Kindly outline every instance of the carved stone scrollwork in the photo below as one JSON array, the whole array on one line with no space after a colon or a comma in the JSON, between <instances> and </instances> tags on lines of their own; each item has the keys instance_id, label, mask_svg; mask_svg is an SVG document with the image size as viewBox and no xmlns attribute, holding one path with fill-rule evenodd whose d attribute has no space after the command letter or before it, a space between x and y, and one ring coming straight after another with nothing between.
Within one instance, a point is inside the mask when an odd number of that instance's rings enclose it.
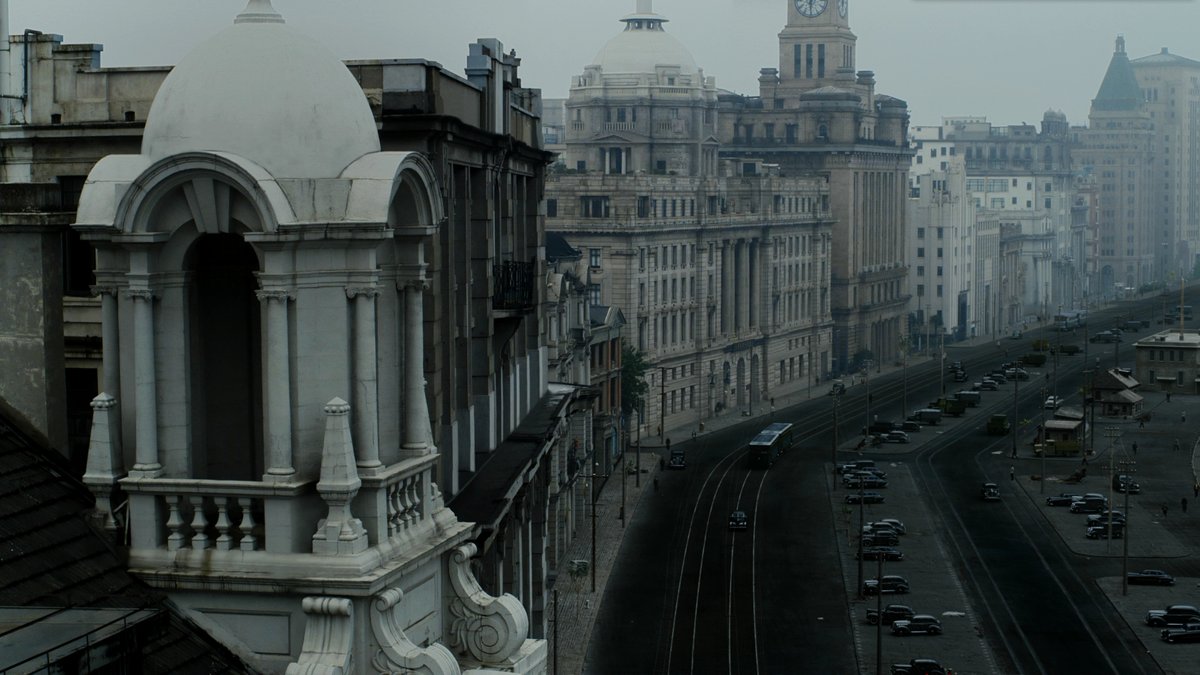
<instances>
[{"instance_id":1,"label":"carved stone scrollwork","mask_svg":"<svg viewBox=\"0 0 1200 675\"><path fill-rule=\"evenodd\" d=\"M396 587L382 592L375 598L371 615L371 625L374 637L379 645L379 650L371 664L376 673L418 673L424 675L459 675L462 671L452 652L443 645L435 643L424 649L410 641L396 617L396 608L403 599L403 592Z\"/></svg>"},{"instance_id":2,"label":"carved stone scrollwork","mask_svg":"<svg viewBox=\"0 0 1200 675\"><path fill-rule=\"evenodd\" d=\"M274 288L269 288L256 291L256 296L259 300L264 302L269 301L276 301L285 303L294 299L294 293L288 289Z\"/></svg>"},{"instance_id":3,"label":"carved stone scrollwork","mask_svg":"<svg viewBox=\"0 0 1200 675\"><path fill-rule=\"evenodd\" d=\"M153 289L141 288L129 288L124 291L125 297L135 300L153 301L157 297L157 293Z\"/></svg>"},{"instance_id":4,"label":"carved stone scrollwork","mask_svg":"<svg viewBox=\"0 0 1200 675\"><path fill-rule=\"evenodd\" d=\"M116 297L119 289L116 286L96 284L89 287L90 294L95 297L99 297L103 295L108 295Z\"/></svg>"},{"instance_id":5,"label":"carved stone scrollwork","mask_svg":"<svg viewBox=\"0 0 1200 675\"><path fill-rule=\"evenodd\" d=\"M351 600L346 598L324 597L305 597L301 603L307 618L301 653L297 661L288 665L285 675L344 675L352 672L354 636L353 607Z\"/></svg>"},{"instance_id":6,"label":"carved stone scrollwork","mask_svg":"<svg viewBox=\"0 0 1200 675\"><path fill-rule=\"evenodd\" d=\"M380 295L380 291L377 286L354 286L354 287L345 287L347 298L354 299L360 295L365 296L368 298L374 298Z\"/></svg>"},{"instance_id":7,"label":"carved stone scrollwork","mask_svg":"<svg viewBox=\"0 0 1200 675\"><path fill-rule=\"evenodd\" d=\"M484 592L470 568L470 561L477 551L475 544L465 544L455 549L449 560L449 576L455 596L450 603L450 611L453 616L449 639L450 645L457 651L484 665L499 666L517 654L528 633L529 623L527 614L518 599L508 594L496 598Z\"/></svg>"},{"instance_id":8,"label":"carved stone scrollwork","mask_svg":"<svg viewBox=\"0 0 1200 675\"><path fill-rule=\"evenodd\" d=\"M398 279L396 285L398 290L404 291L407 290L412 289L422 293L428 290L430 287L429 280L423 279Z\"/></svg>"}]
</instances>

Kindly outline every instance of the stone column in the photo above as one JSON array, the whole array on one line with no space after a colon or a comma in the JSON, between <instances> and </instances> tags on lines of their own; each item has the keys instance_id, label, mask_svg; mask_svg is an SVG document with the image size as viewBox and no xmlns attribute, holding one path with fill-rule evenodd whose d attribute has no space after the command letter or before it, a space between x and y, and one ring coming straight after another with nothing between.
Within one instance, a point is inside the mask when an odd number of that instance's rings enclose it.
<instances>
[{"instance_id":1,"label":"stone column","mask_svg":"<svg viewBox=\"0 0 1200 675\"><path fill-rule=\"evenodd\" d=\"M422 280L412 280L402 285L404 292L404 329L405 355L404 378L405 408L405 421L403 433L403 451L409 456L425 455L434 450L425 390L424 369L423 293L427 284Z\"/></svg>"},{"instance_id":2,"label":"stone column","mask_svg":"<svg viewBox=\"0 0 1200 675\"><path fill-rule=\"evenodd\" d=\"M126 290L126 295L134 303L135 401L136 408L135 425L136 432L135 451L135 463L130 472L132 476L151 476L161 471L162 467L159 461L157 443L157 416L155 350L153 309L154 292L147 288Z\"/></svg>"},{"instance_id":3,"label":"stone column","mask_svg":"<svg viewBox=\"0 0 1200 675\"><path fill-rule=\"evenodd\" d=\"M725 239L722 243L721 258L720 319L721 323L720 332L727 334L731 332L733 319L732 310L733 303L732 286L733 277L732 268L733 263L731 243Z\"/></svg>"},{"instance_id":4,"label":"stone column","mask_svg":"<svg viewBox=\"0 0 1200 675\"><path fill-rule=\"evenodd\" d=\"M759 302L761 297L760 270L760 248L758 239L754 239L750 243L748 274L747 279L750 302L748 303L749 327L757 327L759 323Z\"/></svg>"},{"instance_id":5,"label":"stone column","mask_svg":"<svg viewBox=\"0 0 1200 675\"><path fill-rule=\"evenodd\" d=\"M120 361L119 338L119 321L117 288L113 286L102 286L98 285L92 287L92 293L100 297L102 306L102 339L103 383L102 390L116 400L120 401Z\"/></svg>"},{"instance_id":6,"label":"stone column","mask_svg":"<svg viewBox=\"0 0 1200 675\"><path fill-rule=\"evenodd\" d=\"M263 330L266 344L264 394L264 430L267 459L267 471L264 481L282 480L295 474L293 462L290 378L290 361L288 303L293 297L288 290L274 288L257 291L257 296L264 309Z\"/></svg>"},{"instance_id":7,"label":"stone column","mask_svg":"<svg viewBox=\"0 0 1200 675\"><path fill-rule=\"evenodd\" d=\"M749 313L750 295L749 291L750 273L749 239L741 239L738 244L738 271L737 324L740 332L749 330Z\"/></svg>"},{"instance_id":8,"label":"stone column","mask_svg":"<svg viewBox=\"0 0 1200 675\"><path fill-rule=\"evenodd\" d=\"M377 361L376 352L376 323L375 300L379 293L377 286L347 287L347 297L354 301L354 384L353 423L357 464L358 469L375 469L382 466L379 455Z\"/></svg>"}]
</instances>

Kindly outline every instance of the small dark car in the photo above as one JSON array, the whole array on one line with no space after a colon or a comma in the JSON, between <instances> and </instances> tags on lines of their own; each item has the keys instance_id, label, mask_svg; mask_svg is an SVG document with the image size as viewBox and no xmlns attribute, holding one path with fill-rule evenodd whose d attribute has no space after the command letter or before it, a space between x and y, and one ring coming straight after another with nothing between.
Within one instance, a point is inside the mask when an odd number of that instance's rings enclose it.
<instances>
[{"instance_id":1,"label":"small dark car","mask_svg":"<svg viewBox=\"0 0 1200 675\"><path fill-rule=\"evenodd\" d=\"M915 612L910 606L897 604L889 604L884 607L882 611L882 620L885 625L891 625L895 620L908 619L914 616ZM874 625L879 623L881 614L872 608L867 610L866 615L866 620L868 624Z\"/></svg>"},{"instance_id":2,"label":"small dark car","mask_svg":"<svg viewBox=\"0 0 1200 675\"><path fill-rule=\"evenodd\" d=\"M1148 569L1127 573L1127 580L1129 584L1154 585L1174 585L1175 581L1174 577L1162 570L1154 569Z\"/></svg>"},{"instance_id":3,"label":"small dark car","mask_svg":"<svg viewBox=\"0 0 1200 675\"><path fill-rule=\"evenodd\" d=\"M859 504L860 502L864 504L880 504L884 503L884 496L876 492L865 492L861 494L857 493L847 494L844 499L845 503L850 504Z\"/></svg>"},{"instance_id":4,"label":"small dark car","mask_svg":"<svg viewBox=\"0 0 1200 675\"><path fill-rule=\"evenodd\" d=\"M861 552L861 560L877 560L882 557L884 561L896 562L904 559L903 553L899 549L889 546L872 546L868 547L864 547Z\"/></svg>"},{"instance_id":5,"label":"small dark car","mask_svg":"<svg viewBox=\"0 0 1200 675\"><path fill-rule=\"evenodd\" d=\"M942 633L942 625L939 619L931 615L923 614L916 615L909 619L895 621L892 625L892 632L899 636L905 636L915 634L919 634L938 635Z\"/></svg>"},{"instance_id":6,"label":"small dark car","mask_svg":"<svg viewBox=\"0 0 1200 675\"><path fill-rule=\"evenodd\" d=\"M1073 502L1082 500L1082 496L1070 493L1061 493L1058 495L1051 496L1046 498L1046 504L1049 506L1070 506Z\"/></svg>"},{"instance_id":7,"label":"small dark car","mask_svg":"<svg viewBox=\"0 0 1200 675\"><path fill-rule=\"evenodd\" d=\"M745 512L740 510L732 512L729 518L729 530L746 530L748 527L748 518Z\"/></svg>"},{"instance_id":8,"label":"small dark car","mask_svg":"<svg viewBox=\"0 0 1200 675\"><path fill-rule=\"evenodd\" d=\"M879 579L868 579L863 581L863 593L869 595L874 595L881 592L885 594L891 593L898 594L908 593L910 589L907 579L898 575L886 575Z\"/></svg>"}]
</instances>

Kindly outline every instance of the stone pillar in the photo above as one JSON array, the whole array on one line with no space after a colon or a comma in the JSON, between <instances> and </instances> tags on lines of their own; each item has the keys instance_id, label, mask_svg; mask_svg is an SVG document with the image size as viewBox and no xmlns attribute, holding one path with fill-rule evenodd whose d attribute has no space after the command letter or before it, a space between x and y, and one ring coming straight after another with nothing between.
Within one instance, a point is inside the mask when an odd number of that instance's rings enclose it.
<instances>
[{"instance_id":1,"label":"stone pillar","mask_svg":"<svg viewBox=\"0 0 1200 675\"><path fill-rule=\"evenodd\" d=\"M403 433L403 450L407 456L419 456L434 451L425 388L424 371L423 292L427 286L423 280L414 280L403 284L405 300L404 305L405 324L404 329L405 356L404 377L405 407L405 421Z\"/></svg>"},{"instance_id":2,"label":"stone pillar","mask_svg":"<svg viewBox=\"0 0 1200 675\"><path fill-rule=\"evenodd\" d=\"M748 243L750 248L747 281L749 287L748 318L748 326L757 327L759 323L759 302L761 297L759 247L757 238Z\"/></svg>"},{"instance_id":3,"label":"stone pillar","mask_svg":"<svg viewBox=\"0 0 1200 675\"><path fill-rule=\"evenodd\" d=\"M157 438L157 411L154 324L153 309L154 293L149 288L127 290L126 295L132 300L134 307L135 395L136 414L135 419L135 462L130 475L143 477L155 475L163 469L158 457Z\"/></svg>"},{"instance_id":4,"label":"stone pillar","mask_svg":"<svg viewBox=\"0 0 1200 675\"><path fill-rule=\"evenodd\" d=\"M749 284L750 280L749 249L749 240L743 239L738 242L738 271L737 324L740 332L749 330L749 307L750 301Z\"/></svg>"},{"instance_id":5,"label":"stone pillar","mask_svg":"<svg viewBox=\"0 0 1200 675\"><path fill-rule=\"evenodd\" d=\"M375 299L379 292L376 286L346 288L347 297L354 301L354 351L353 355L354 385L353 424L358 469L375 469L382 466L379 458L378 402Z\"/></svg>"},{"instance_id":6,"label":"stone pillar","mask_svg":"<svg viewBox=\"0 0 1200 675\"><path fill-rule=\"evenodd\" d=\"M257 296L263 307L263 327L266 349L265 358L264 405L264 431L267 460L267 470L264 481L282 480L295 474L292 443L292 417L290 383L290 361L288 303L292 297L289 291L282 289L265 289L258 291Z\"/></svg>"},{"instance_id":7,"label":"stone pillar","mask_svg":"<svg viewBox=\"0 0 1200 675\"><path fill-rule=\"evenodd\" d=\"M726 239L722 244L721 256L720 321L720 332L726 334L731 332L733 319L732 311L733 307L732 282L733 278L732 269L733 262L730 242Z\"/></svg>"},{"instance_id":8,"label":"stone pillar","mask_svg":"<svg viewBox=\"0 0 1200 675\"><path fill-rule=\"evenodd\" d=\"M102 313L102 333L103 391L108 394L116 400L120 401L120 364L118 299L116 286L92 286L92 293L101 297Z\"/></svg>"}]
</instances>

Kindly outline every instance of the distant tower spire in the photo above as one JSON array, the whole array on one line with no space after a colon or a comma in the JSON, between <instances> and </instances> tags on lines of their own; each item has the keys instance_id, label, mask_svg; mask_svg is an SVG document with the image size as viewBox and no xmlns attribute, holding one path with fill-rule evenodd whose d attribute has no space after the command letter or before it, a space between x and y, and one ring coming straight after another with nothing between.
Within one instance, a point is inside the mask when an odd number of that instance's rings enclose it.
<instances>
[{"instance_id":1,"label":"distant tower spire","mask_svg":"<svg viewBox=\"0 0 1200 675\"><path fill-rule=\"evenodd\" d=\"M284 23L284 19L274 8L269 0L249 0L245 8L235 19L234 24L249 23Z\"/></svg>"},{"instance_id":2,"label":"distant tower spire","mask_svg":"<svg viewBox=\"0 0 1200 675\"><path fill-rule=\"evenodd\" d=\"M1118 53L1125 53L1125 40L1123 34L1119 34L1116 38L1116 44L1115 51Z\"/></svg>"},{"instance_id":3,"label":"distant tower spire","mask_svg":"<svg viewBox=\"0 0 1200 675\"><path fill-rule=\"evenodd\" d=\"M638 14L647 14L652 13L652 0L637 0L637 8L636 10Z\"/></svg>"}]
</instances>

